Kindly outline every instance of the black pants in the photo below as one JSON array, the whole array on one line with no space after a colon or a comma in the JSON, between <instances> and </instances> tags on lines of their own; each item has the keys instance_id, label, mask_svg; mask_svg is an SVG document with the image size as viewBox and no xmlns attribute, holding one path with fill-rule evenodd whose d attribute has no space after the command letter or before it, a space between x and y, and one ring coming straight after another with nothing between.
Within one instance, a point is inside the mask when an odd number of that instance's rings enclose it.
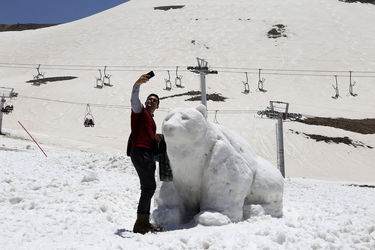
<instances>
[{"instance_id":1,"label":"black pants","mask_svg":"<svg viewBox=\"0 0 375 250\"><path fill-rule=\"evenodd\" d=\"M135 167L139 177L140 181L141 190L141 194L138 206L137 212L143 214L150 214L150 210L151 200L155 192L156 187L155 176L155 172L156 166L153 154L152 154L151 150L145 148L137 147L132 150L130 155L132 162Z\"/></svg>"}]
</instances>

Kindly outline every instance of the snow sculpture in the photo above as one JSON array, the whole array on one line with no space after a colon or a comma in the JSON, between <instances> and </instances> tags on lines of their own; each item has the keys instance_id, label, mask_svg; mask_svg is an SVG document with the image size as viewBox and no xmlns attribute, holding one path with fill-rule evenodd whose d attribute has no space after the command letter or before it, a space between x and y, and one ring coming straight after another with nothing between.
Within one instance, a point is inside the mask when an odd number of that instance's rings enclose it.
<instances>
[{"instance_id":1,"label":"snow sculpture","mask_svg":"<svg viewBox=\"0 0 375 250\"><path fill-rule=\"evenodd\" d=\"M200 105L196 108L178 108L170 110L163 122L162 129L167 145L167 150L173 173L173 182L164 182L155 198L156 208L153 212L153 218L157 224L168 226L177 226L188 222L194 218L195 222L205 225L222 225L247 219L253 212L268 214L275 217L282 217L283 178L278 170L270 163L256 154L242 137L220 125L207 121L206 106Z\"/></svg>"}]
</instances>

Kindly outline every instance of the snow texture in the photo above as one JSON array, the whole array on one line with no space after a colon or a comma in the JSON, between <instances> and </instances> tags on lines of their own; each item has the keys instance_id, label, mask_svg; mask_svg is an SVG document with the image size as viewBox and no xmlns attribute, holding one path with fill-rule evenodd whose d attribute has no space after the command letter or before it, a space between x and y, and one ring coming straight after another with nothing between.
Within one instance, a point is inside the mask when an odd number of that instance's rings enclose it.
<instances>
[{"instance_id":1,"label":"snow texture","mask_svg":"<svg viewBox=\"0 0 375 250\"><path fill-rule=\"evenodd\" d=\"M164 183L156 200L157 208L153 213L153 217L158 224L172 226L189 222L193 217L196 222L205 225L222 225L231 222L237 222L249 218L252 204L261 204L265 213L277 217L282 217L283 179L279 171L270 163L256 154L242 137L220 125L207 121L206 106L200 105L196 108L178 108L170 110L163 122L162 130L167 144L167 150L173 173L173 183Z\"/></svg>"},{"instance_id":2,"label":"snow texture","mask_svg":"<svg viewBox=\"0 0 375 250\"><path fill-rule=\"evenodd\" d=\"M114 152L90 153L64 149L41 144L48 155L47 159L32 142L28 141L1 137L1 147L8 150L0 150L1 167L0 184L0 248L5 250L24 249L155 249L306 249L358 249L375 250L375 190L371 188L363 188L342 183L295 178L285 178L283 212L283 218L275 218L264 214L261 205L253 205L251 209L251 217L244 221L226 224L227 220L213 212L200 217L200 224L186 224L163 233L140 235L131 233L136 216L136 210L139 197L139 180L128 156L123 152ZM97 181L81 182L85 176L92 176L91 173L96 173ZM214 222L223 226L208 226Z\"/></svg>"}]
</instances>

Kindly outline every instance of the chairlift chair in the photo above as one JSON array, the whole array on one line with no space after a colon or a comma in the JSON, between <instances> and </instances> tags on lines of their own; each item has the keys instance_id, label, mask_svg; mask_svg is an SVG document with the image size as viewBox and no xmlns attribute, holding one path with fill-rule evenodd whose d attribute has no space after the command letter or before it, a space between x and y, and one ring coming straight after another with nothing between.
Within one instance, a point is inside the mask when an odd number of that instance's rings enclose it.
<instances>
[{"instance_id":1,"label":"chairlift chair","mask_svg":"<svg viewBox=\"0 0 375 250\"><path fill-rule=\"evenodd\" d=\"M258 90L262 92L266 92L268 91L264 89L264 83L266 79L265 78L261 78L261 70L263 69L259 69L258 72L258 79L259 77L258 82Z\"/></svg>"},{"instance_id":2,"label":"chairlift chair","mask_svg":"<svg viewBox=\"0 0 375 250\"><path fill-rule=\"evenodd\" d=\"M6 114L8 114L12 112L13 110L13 105L8 105L4 107L1 109L1 113L2 112Z\"/></svg>"},{"instance_id":3,"label":"chairlift chair","mask_svg":"<svg viewBox=\"0 0 375 250\"><path fill-rule=\"evenodd\" d=\"M34 80L38 80L44 78L44 74L46 73L41 73L40 70L40 63L36 69L37 71L37 75L33 75ZM40 86L40 83L39 84Z\"/></svg>"},{"instance_id":4,"label":"chairlift chair","mask_svg":"<svg viewBox=\"0 0 375 250\"><path fill-rule=\"evenodd\" d=\"M357 93L356 95L353 91L353 87L356 85L356 81L352 82L352 71L349 71L350 75L350 80L349 89L349 93L351 96L355 96L354 97L358 95Z\"/></svg>"},{"instance_id":5,"label":"chairlift chair","mask_svg":"<svg viewBox=\"0 0 375 250\"><path fill-rule=\"evenodd\" d=\"M248 94L250 93L250 90L248 80L248 74L249 73L245 72L246 78L246 82L242 81L242 82L244 85L244 91L241 93Z\"/></svg>"},{"instance_id":6,"label":"chairlift chair","mask_svg":"<svg viewBox=\"0 0 375 250\"><path fill-rule=\"evenodd\" d=\"M85 113L84 122L84 126L87 127L94 127L95 123L94 122L94 118L91 112L91 108L90 108L89 104L87 104Z\"/></svg>"},{"instance_id":7,"label":"chairlift chair","mask_svg":"<svg viewBox=\"0 0 375 250\"><path fill-rule=\"evenodd\" d=\"M332 85L332 86L335 91L335 96L330 96L334 99L338 99L339 96L340 98L339 92L339 88L338 84L337 75L334 75L335 79L335 85Z\"/></svg>"},{"instance_id":8,"label":"chairlift chair","mask_svg":"<svg viewBox=\"0 0 375 250\"><path fill-rule=\"evenodd\" d=\"M8 114L12 112L14 108L13 109L13 105L9 104L7 104L7 106L6 104L4 108L4 105L1 109L1 112L5 114ZM4 97L3 99L2 97L1 102L5 104L6 103L6 99Z\"/></svg>"},{"instance_id":9,"label":"chairlift chair","mask_svg":"<svg viewBox=\"0 0 375 250\"><path fill-rule=\"evenodd\" d=\"M97 76L96 79L96 85L95 87L100 89L103 88L103 83L101 70L99 68L98 72L99 70L100 75L99 79Z\"/></svg>"},{"instance_id":10,"label":"chairlift chair","mask_svg":"<svg viewBox=\"0 0 375 250\"><path fill-rule=\"evenodd\" d=\"M110 75L106 75L105 77L104 75L103 81L103 85L111 87L114 86L110 84Z\"/></svg>"},{"instance_id":11,"label":"chairlift chair","mask_svg":"<svg viewBox=\"0 0 375 250\"><path fill-rule=\"evenodd\" d=\"M178 75L178 66L176 66L176 75L175 82L175 86L179 88L184 88L182 85L182 77L183 77L182 75Z\"/></svg>"},{"instance_id":12,"label":"chairlift chair","mask_svg":"<svg viewBox=\"0 0 375 250\"><path fill-rule=\"evenodd\" d=\"M170 79L170 72L171 71L167 70L168 75L168 79L165 79L166 85L165 91L166 90L170 91L172 89L172 85Z\"/></svg>"},{"instance_id":13,"label":"chairlift chair","mask_svg":"<svg viewBox=\"0 0 375 250\"><path fill-rule=\"evenodd\" d=\"M106 67L105 65L104 70L103 85L112 87L113 85L110 84L110 79L111 75L107 74L106 75L106 71L107 65Z\"/></svg>"}]
</instances>

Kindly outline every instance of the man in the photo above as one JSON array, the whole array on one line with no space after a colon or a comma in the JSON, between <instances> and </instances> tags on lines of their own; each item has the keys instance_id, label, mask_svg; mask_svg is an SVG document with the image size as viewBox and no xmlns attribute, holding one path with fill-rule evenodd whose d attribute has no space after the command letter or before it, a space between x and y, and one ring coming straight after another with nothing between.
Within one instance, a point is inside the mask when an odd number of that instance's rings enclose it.
<instances>
[{"instance_id":1,"label":"man","mask_svg":"<svg viewBox=\"0 0 375 250\"><path fill-rule=\"evenodd\" d=\"M132 109L131 116L131 151L130 155L132 162L136 169L140 180L141 194L137 211L137 219L134 225L133 232L144 234L151 231L152 232L162 231L162 227L156 227L149 222L150 216L150 210L151 200L154 194L156 188L155 175L156 166L152 150L153 140L160 141L163 136L160 134L156 134L156 125L153 119L153 113L159 106L159 97L155 94L151 94L148 96L144 106L142 106L139 95L140 86L148 81L150 77L146 74L140 77L134 85L131 96L131 105Z\"/></svg>"}]
</instances>

